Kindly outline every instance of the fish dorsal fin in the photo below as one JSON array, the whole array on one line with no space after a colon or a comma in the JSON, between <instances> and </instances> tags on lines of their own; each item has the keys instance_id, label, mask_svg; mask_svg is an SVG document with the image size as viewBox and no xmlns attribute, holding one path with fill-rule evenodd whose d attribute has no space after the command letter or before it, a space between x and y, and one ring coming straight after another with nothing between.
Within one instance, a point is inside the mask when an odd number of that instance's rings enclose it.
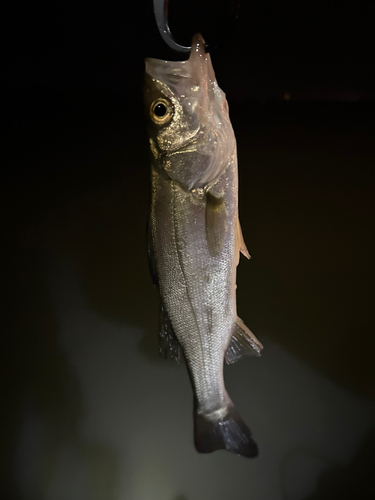
<instances>
[{"instance_id":1,"label":"fish dorsal fin","mask_svg":"<svg viewBox=\"0 0 375 500\"><path fill-rule=\"evenodd\" d=\"M250 259L251 257L248 251L244 240L242 231L239 219L239 217L237 214L236 221L236 247L240 253L241 252L246 258Z\"/></svg>"},{"instance_id":2,"label":"fish dorsal fin","mask_svg":"<svg viewBox=\"0 0 375 500\"><path fill-rule=\"evenodd\" d=\"M179 363L181 355L181 347L179 343L175 334L165 306L161 303L160 312L160 317L159 340L159 352L161 356L168 357L168 355Z\"/></svg>"},{"instance_id":3,"label":"fish dorsal fin","mask_svg":"<svg viewBox=\"0 0 375 500\"><path fill-rule=\"evenodd\" d=\"M255 356L260 356L263 346L253 333L250 330L238 316L237 321L234 328L231 340L225 354L225 359L228 364L237 361L242 355Z\"/></svg>"},{"instance_id":4,"label":"fish dorsal fin","mask_svg":"<svg viewBox=\"0 0 375 500\"><path fill-rule=\"evenodd\" d=\"M207 191L206 198L206 213L205 217L206 229L206 239L208 248L210 255L214 257L219 254L223 244L225 235L227 228L227 224L226 209L223 197L218 197Z\"/></svg>"}]
</instances>

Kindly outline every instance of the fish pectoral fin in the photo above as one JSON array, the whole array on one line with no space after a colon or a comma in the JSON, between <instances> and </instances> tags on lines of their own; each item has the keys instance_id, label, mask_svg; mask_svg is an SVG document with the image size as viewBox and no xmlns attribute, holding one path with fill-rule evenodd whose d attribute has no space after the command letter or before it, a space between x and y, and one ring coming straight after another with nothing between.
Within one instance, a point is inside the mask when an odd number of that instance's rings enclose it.
<instances>
[{"instance_id":1,"label":"fish pectoral fin","mask_svg":"<svg viewBox=\"0 0 375 500\"><path fill-rule=\"evenodd\" d=\"M206 198L206 210L205 214L206 232L206 239L208 248L210 255L214 257L219 254L223 244L227 227L226 209L223 197L218 197L207 191Z\"/></svg>"},{"instance_id":2,"label":"fish pectoral fin","mask_svg":"<svg viewBox=\"0 0 375 500\"><path fill-rule=\"evenodd\" d=\"M154 248L152 235L151 226L150 222L148 222L147 227L147 244L148 258L149 268L153 283L155 287L159 288L159 282L156 264L156 261Z\"/></svg>"},{"instance_id":3,"label":"fish pectoral fin","mask_svg":"<svg viewBox=\"0 0 375 500\"><path fill-rule=\"evenodd\" d=\"M263 346L253 333L250 330L238 316L231 339L225 354L225 359L228 364L236 362L241 357L244 355L253 356L260 356Z\"/></svg>"},{"instance_id":4,"label":"fish pectoral fin","mask_svg":"<svg viewBox=\"0 0 375 500\"><path fill-rule=\"evenodd\" d=\"M238 252L241 252L246 258L250 259L251 257L247 249L244 239L239 219L239 217L237 214L236 221L236 247L238 248Z\"/></svg>"},{"instance_id":5,"label":"fish pectoral fin","mask_svg":"<svg viewBox=\"0 0 375 500\"><path fill-rule=\"evenodd\" d=\"M161 303L160 314L159 343L159 353L167 359L168 355L179 363L181 355L181 347L179 343L175 334L165 306Z\"/></svg>"}]
</instances>

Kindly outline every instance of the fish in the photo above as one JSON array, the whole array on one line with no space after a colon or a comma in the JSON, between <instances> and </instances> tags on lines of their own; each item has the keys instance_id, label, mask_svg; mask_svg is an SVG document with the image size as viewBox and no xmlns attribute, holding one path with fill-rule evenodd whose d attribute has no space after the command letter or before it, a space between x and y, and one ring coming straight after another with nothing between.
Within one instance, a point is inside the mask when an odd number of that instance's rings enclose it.
<instances>
[{"instance_id":1,"label":"fish","mask_svg":"<svg viewBox=\"0 0 375 500\"><path fill-rule=\"evenodd\" d=\"M258 456L258 447L250 431L233 404L224 386L224 362L233 363L243 354L259 356L263 346L237 315L236 294L236 272L241 253L250 259L241 230L238 211L238 175L236 141L230 120L226 96L217 83L210 56L205 50L205 41L199 33L193 36L191 54L187 61L168 61L150 58L145 59L145 76L144 97L151 158L151 208L149 221L148 252L151 274L161 298L159 339L160 351L178 360L183 352L194 393L194 441L197 452L210 453L217 450L226 450L245 457Z\"/></svg>"}]
</instances>

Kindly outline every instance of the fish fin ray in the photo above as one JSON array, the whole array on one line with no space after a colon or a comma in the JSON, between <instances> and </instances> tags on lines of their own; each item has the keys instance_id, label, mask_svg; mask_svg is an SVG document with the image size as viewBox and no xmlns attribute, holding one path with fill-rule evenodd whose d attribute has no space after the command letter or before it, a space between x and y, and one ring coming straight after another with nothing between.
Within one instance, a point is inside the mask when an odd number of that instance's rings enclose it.
<instances>
[{"instance_id":1,"label":"fish fin ray","mask_svg":"<svg viewBox=\"0 0 375 500\"><path fill-rule=\"evenodd\" d=\"M201 453L210 453L221 449L226 450L245 457L253 458L258 455L258 447L252 436L251 432L239 414L228 396L227 397L227 406L228 412L223 417L216 419L209 418L203 413L195 412L194 417L194 438L197 451Z\"/></svg>"},{"instance_id":2,"label":"fish fin ray","mask_svg":"<svg viewBox=\"0 0 375 500\"><path fill-rule=\"evenodd\" d=\"M238 316L231 339L225 353L225 359L228 364L235 362L244 355L253 356L260 356L263 345L244 323Z\"/></svg>"},{"instance_id":3,"label":"fish fin ray","mask_svg":"<svg viewBox=\"0 0 375 500\"><path fill-rule=\"evenodd\" d=\"M251 257L246 246L243 235L239 219L239 217L237 214L236 221L236 247L238 250L238 252L240 252L248 259L252 258Z\"/></svg>"},{"instance_id":4,"label":"fish fin ray","mask_svg":"<svg viewBox=\"0 0 375 500\"><path fill-rule=\"evenodd\" d=\"M207 191L206 198L206 213L205 217L206 229L206 239L208 248L210 255L214 257L219 254L223 244L225 235L227 228L227 221L225 204L223 197L218 197Z\"/></svg>"},{"instance_id":5,"label":"fish fin ray","mask_svg":"<svg viewBox=\"0 0 375 500\"><path fill-rule=\"evenodd\" d=\"M159 342L159 352L161 356L168 357L168 355L179 363L181 356L181 347L175 334L165 306L161 303L160 312Z\"/></svg>"}]
</instances>

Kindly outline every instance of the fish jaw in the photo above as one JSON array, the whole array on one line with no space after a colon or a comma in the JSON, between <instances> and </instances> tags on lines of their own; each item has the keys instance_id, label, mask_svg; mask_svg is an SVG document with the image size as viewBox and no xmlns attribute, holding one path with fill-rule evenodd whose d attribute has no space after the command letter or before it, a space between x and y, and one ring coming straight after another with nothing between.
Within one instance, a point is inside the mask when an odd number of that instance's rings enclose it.
<instances>
[{"instance_id":1,"label":"fish jaw","mask_svg":"<svg viewBox=\"0 0 375 500\"><path fill-rule=\"evenodd\" d=\"M175 96L189 96L191 99L191 106L199 106L204 114L207 110L207 100L215 98L215 93L218 87L210 55L205 53L205 46L203 38L199 33L193 36L192 47L189 59L185 61L169 61L150 58L145 58L145 69L147 74L155 81L163 82ZM222 94L226 95L221 91Z\"/></svg>"}]
</instances>

